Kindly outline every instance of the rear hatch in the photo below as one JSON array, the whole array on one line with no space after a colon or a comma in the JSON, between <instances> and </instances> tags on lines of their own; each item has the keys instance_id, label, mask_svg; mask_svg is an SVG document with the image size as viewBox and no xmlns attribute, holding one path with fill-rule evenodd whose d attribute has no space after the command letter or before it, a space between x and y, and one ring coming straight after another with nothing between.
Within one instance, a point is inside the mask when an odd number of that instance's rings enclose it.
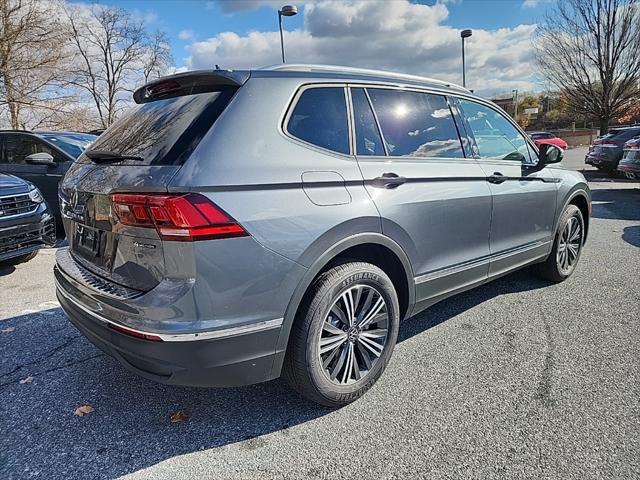
<instances>
[{"instance_id":1,"label":"rear hatch","mask_svg":"<svg viewBox=\"0 0 640 480\"><path fill-rule=\"evenodd\" d=\"M166 78L142 88L133 95L137 105L109 128L96 141L70 168L61 183L59 195L70 255L76 264L101 278L141 292L150 290L164 278L166 274L162 239L155 228L145 228L123 219L122 211L114 207L115 194L142 194L159 195L165 192L171 180L228 104L245 77L234 79L214 71L178 75Z\"/></svg>"}]
</instances>

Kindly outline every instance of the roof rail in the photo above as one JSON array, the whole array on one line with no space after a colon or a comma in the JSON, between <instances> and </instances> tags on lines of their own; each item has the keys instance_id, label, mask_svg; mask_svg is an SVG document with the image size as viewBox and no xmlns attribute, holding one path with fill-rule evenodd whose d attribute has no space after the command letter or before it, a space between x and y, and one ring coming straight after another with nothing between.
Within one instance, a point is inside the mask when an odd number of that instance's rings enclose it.
<instances>
[{"instance_id":1,"label":"roof rail","mask_svg":"<svg viewBox=\"0 0 640 480\"><path fill-rule=\"evenodd\" d=\"M424 82L445 86L451 88L455 88L469 93L469 90L457 84L427 77L380 70L341 66L332 65L310 64L277 64L259 68L259 70L278 71L305 72L334 73L351 74L365 76L374 76L390 78L401 80L406 80Z\"/></svg>"}]
</instances>

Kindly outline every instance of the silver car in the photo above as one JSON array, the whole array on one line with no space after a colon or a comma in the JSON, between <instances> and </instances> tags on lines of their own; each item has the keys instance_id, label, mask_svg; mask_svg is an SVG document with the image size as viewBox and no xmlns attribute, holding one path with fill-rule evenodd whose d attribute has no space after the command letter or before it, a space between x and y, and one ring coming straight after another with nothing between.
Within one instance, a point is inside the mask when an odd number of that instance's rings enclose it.
<instances>
[{"instance_id":1,"label":"silver car","mask_svg":"<svg viewBox=\"0 0 640 480\"><path fill-rule=\"evenodd\" d=\"M461 87L436 80L377 71L310 65L288 65L248 71L211 70L177 74L148 84L134 93L137 106L112 126L72 165L60 186L60 200L69 247L58 251L55 272L58 298L69 319L91 341L130 370L146 378L173 385L232 386L263 382L284 375L293 388L315 402L336 407L358 399L381 376L392 354L401 321L450 296L531 264L547 279L560 283L574 272L588 231L592 197L582 174L561 167L562 151L550 145L540 152L525 133L498 107Z\"/></svg>"}]
</instances>

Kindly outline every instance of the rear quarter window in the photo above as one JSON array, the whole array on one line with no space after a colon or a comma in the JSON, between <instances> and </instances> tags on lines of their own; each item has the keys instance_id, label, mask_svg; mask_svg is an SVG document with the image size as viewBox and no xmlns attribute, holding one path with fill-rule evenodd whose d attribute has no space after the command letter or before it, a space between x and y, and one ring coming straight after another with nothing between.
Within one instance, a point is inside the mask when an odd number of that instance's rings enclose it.
<instances>
[{"instance_id":1,"label":"rear quarter window","mask_svg":"<svg viewBox=\"0 0 640 480\"><path fill-rule=\"evenodd\" d=\"M316 146L344 154L350 154L347 113L345 91L343 87L313 87L303 91L295 105L288 120L286 129L290 135L303 141Z\"/></svg>"}]
</instances>

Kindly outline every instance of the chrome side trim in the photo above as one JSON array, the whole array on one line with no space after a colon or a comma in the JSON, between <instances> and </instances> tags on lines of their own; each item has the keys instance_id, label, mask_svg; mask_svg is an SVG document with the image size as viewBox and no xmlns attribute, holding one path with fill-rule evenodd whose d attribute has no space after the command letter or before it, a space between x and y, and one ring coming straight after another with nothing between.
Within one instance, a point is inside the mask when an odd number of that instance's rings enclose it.
<instances>
[{"instance_id":1,"label":"chrome side trim","mask_svg":"<svg viewBox=\"0 0 640 480\"><path fill-rule=\"evenodd\" d=\"M76 307L95 319L105 324L125 328L139 334L155 336L166 342L178 342L202 340L223 338L253 333L280 327L283 322L283 318L279 318L236 327L210 331L194 333L174 334L163 334L155 332L147 332L114 322L100 315L81 304L67 293L56 280L56 288L59 293Z\"/></svg>"},{"instance_id":2,"label":"chrome side trim","mask_svg":"<svg viewBox=\"0 0 640 480\"><path fill-rule=\"evenodd\" d=\"M493 254L474 260L435 271L414 277L414 283L419 284L441 278L447 276L452 275L496 261L505 259L511 256L519 254L550 244L552 240L538 241L506 251Z\"/></svg>"}]
</instances>

